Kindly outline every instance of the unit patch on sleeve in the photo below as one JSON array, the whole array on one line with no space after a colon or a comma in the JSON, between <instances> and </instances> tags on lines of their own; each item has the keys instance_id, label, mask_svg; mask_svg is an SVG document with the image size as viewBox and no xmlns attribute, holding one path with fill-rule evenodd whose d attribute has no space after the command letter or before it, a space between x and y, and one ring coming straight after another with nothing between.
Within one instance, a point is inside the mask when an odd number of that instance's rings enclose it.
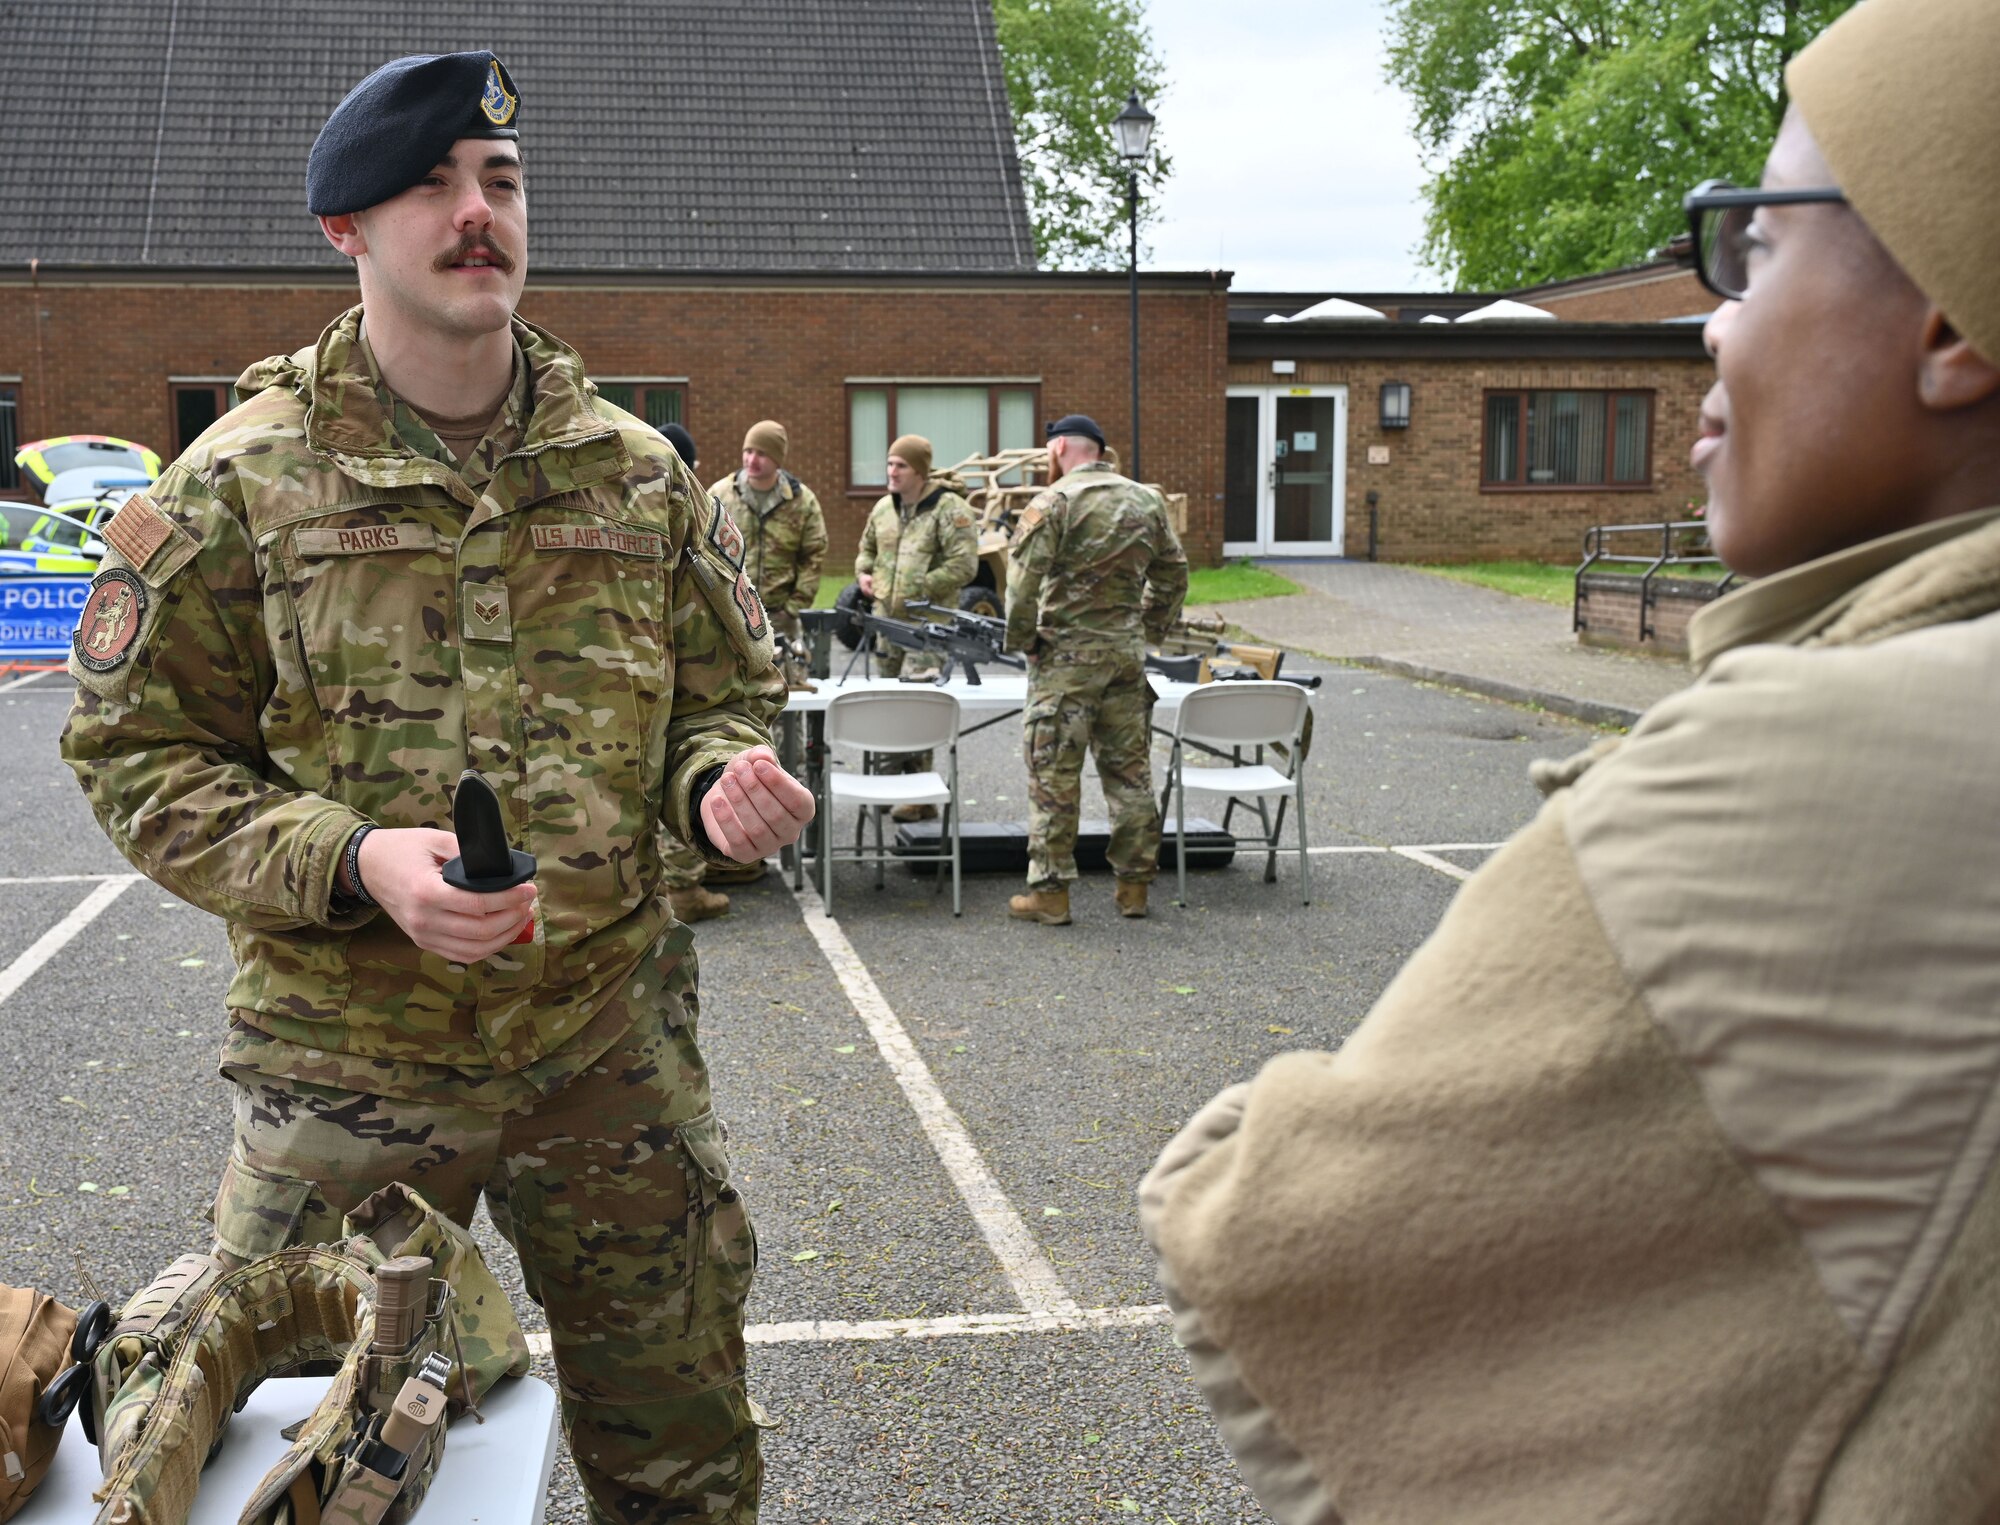
<instances>
[{"instance_id":1,"label":"unit patch on sleeve","mask_svg":"<svg viewBox=\"0 0 2000 1525\"><path fill-rule=\"evenodd\" d=\"M739 571L734 584L733 598L744 618L746 627L753 640L762 640L766 632L767 618L759 596L751 585L746 573Z\"/></svg>"},{"instance_id":2,"label":"unit patch on sleeve","mask_svg":"<svg viewBox=\"0 0 2000 1525\"><path fill-rule=\"evenodd\" d=\"M94 672L109 672L124 664L143 623L149 593L138 576L123 567L104 570L94 580L73 636L73 652L81 665Z\"/></svg>"},{"instance_id":3,"label":"unit patch on sleeve","mask_svg":"<svg viewBox=\"0 0 2000 1525\"><path fill-rule=\"evenodd\" d=\"M745 543L742 533L720 501L711 495L712 516L708 539L720 556L734 569L740 572L743 566Z\"/></svg>"}]
</instances>

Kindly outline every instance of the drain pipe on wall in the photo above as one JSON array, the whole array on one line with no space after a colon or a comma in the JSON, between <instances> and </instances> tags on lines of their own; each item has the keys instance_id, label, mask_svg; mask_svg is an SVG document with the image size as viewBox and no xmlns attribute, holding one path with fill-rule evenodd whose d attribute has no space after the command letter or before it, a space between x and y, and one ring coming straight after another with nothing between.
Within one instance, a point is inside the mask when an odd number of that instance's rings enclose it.
<instances>
[{"instance_id":1,"label":"drain pipe on wall","mask_svg":"<svg viewBox=\"0 0 2000 1525\"><path fill-rule=\"evenodd\" d=\"M42 437L49 432L46 426L51 415L48 403L48 378L43 339L43 313L40 305L39 284L39 257L32 257L29 262L31 281L31 302L33 307L36 357L36 390L38 414L35 420L35 437ZM17 429L23 427L17 419Z\"/></svg>"},{"instance_id":2,"label":"drain pipe on wall","mask_svg":"<svg viewBox=\"0 0 2000 1525\"><path fill-rule=\"evenodd\" d=\"M1368 513L1368 539L1367 560L1373 564L1378 558L1379 492L1371 489L1364 495Z\"/></svg>"}]
</instances>

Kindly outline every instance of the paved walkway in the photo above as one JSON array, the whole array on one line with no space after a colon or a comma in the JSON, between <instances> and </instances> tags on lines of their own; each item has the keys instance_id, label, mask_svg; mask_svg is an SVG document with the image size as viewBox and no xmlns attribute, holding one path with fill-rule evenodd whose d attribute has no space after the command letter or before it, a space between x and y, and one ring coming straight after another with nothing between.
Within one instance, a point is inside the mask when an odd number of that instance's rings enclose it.
<instances>
[{"instance_id":1,"label":"paved walkway","mask_svg":"<svg viewBox=\"0 0 2000 1525\"><path fill-rule=\"evenodd\" d=\"M1598 723L1630 724L1647 708L1689 683L1692 675L1683 661L1583 647L1571 632L1569 610L1406 567L1345 560L1286 560L1265 563L1308 590L1295 595L1211 606L1233 624L1272 644L1378 667L1564 713Z\"/></svg>"}]
</instances>

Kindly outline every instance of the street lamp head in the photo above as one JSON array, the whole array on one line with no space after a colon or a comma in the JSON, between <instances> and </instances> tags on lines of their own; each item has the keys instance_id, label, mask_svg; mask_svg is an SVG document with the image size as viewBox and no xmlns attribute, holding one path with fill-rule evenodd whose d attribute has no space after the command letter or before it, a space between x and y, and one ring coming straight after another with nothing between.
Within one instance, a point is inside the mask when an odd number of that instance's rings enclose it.
<instances>
[{"instance_id":1,"label":"street lamp head","mask_svg":"<svg viewBox=\"0 0 2000 1525\"><path fill-rule=\"evenodd\" d=\"M1120 157L1136 168L1146 158L1151 135L1156 119L1143 105L1135 89L1131 93L1124 108L1112 122Z\"/></svg>"}]
</instances>

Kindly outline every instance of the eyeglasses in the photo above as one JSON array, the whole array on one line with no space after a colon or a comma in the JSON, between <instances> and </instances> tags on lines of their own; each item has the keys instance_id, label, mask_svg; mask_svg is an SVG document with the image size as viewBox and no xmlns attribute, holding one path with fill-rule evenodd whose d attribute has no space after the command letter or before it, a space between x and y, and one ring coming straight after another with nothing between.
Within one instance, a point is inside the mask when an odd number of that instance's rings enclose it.
<instances>
[{"instance_id":1,"label":"eyeglasses","mask_svg":"<svg viewBox=\"0 0 2000 1525\"><path fill-rule=\"evenodd\" d=\"M1742 300L1748 289L1748 256L1752 244L1747 231L1759 206L1816 203L1846 204L1846 195L1837 188L1773 190L1737 188L1725 180L1713 179L1701 183L1684 198L1692 246L1687 250L1703 286L1726 300Z\"/></svg>"}]
</instances>

